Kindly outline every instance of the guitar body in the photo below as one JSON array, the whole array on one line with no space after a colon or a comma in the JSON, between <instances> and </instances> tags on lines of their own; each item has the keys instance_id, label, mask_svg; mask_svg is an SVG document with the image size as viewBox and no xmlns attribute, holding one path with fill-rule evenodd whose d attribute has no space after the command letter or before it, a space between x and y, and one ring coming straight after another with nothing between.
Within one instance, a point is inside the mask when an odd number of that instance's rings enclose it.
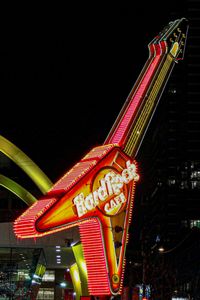
<instances>
[{"instance_id":1,"label":"guitar body","mask_svg":"<svg viewBox=\"0 0 200 300\"><path fill-rule=\"evenodd\" d=\"M88 279L90 292L94 295L99 294L99 292L91 277L91 273L95 266L95 278L98 278L97 272L103 268L103 271L99 273L99 278L105 285L105 289L101 288L101 293L106 294L118 294L122 284L123 265L126 243L128 239L128 230L132 214L133 198L135 186L135 182L139 179L135 162L128 156L116 145L106 145L95 148L91 151L77 164L59 180L47 194L44 199L42 199L36 203L15 222L15 233L19 236L23 237L24 233L24 226L19 229L18 222L22 224L24 219L26 230L26 236L33 237L38 237L75 226L79 226L84 253L87 257L86 261L90 276ZM122 229L119 233L115 231L115 227ZM116 250L116 243L120 243L121 246ZM90 239L90 245L89 250L87 247ZM92 230L87 230L92 225ZM95 234L99 237L94 238ZM92 246L92 239L94 243ZM106 278L103 277L107 274Z\"/></svg>"}]
</instances>

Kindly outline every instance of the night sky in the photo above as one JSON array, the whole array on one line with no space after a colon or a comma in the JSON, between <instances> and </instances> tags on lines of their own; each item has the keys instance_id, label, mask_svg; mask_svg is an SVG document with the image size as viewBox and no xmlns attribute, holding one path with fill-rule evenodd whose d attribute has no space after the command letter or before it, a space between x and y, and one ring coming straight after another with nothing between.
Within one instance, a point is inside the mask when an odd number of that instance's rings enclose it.
<instances>
[{"instance_id":1,"label":"night sky","mask_svg":"<svg viewBox=\"0 0 200 300\"><path fill-rule=\"evenodd\" d=\"M1 12L3 16L1 27L1 49L0 53L1 67L1 79L0 83L1 103L0 134L12 142L28 155L47 175L54 182L90 150L94 146L102 144L148 57L148 44L167 23L175 19L169 13L179 9L169 5L162 11L158 11L156 4L148 3L123 2L123 4L104 4L100 1L93 4L78 4L75 0L74 4L67 5L53 4L41 7L38 3L23 7L13 7ZM178 12L176 18L186 17Z\"/></svg>"}]
</instances>

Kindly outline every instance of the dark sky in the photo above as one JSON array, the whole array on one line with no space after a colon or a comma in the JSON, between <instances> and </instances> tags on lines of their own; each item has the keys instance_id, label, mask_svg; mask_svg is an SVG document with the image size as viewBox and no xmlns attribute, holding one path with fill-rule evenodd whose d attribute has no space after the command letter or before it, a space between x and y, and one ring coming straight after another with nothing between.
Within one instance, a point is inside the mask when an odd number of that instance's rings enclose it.
<instances>
[{"instance_id":1,"label":"dark sky","mask_svg":"<svg viewBox=\"0 0 200 300\"><path fill-rule=\"evenodd\" d=\"M148 57L148 44L167 23L175 19L170 12L177 10L176 18L183 17L176 2L176 8L169 5L161 11L150 1L135 4L135 1L119 4L104 4L100 1L90 4L79 4L75 0L72 4L63 6L55 3L41 6L34 4L27 6L9 8L2 12L1 57L0 83L1 105L0 134L7 138L22 150L49 176L51 180L55 181L94 146L103 143L129 92Z\"/></svg>"}]
</instances>

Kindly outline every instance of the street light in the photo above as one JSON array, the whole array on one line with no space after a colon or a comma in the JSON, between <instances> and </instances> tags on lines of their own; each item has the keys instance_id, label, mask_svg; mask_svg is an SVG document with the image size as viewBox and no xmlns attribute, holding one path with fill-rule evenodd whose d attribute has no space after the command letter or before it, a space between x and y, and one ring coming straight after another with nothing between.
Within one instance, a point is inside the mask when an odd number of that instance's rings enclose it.
<instances>
[{"instance_id":1,"label":"street light","mask_svg":"<svg viewBox=\"0 0 200 300\"><path fill-rule=\"evenodd\" d=\"M60 287L65 288L67 286L66 282L61 282L60 285Z\"/></svg>"},{"instance_id":2,"label":"street light","mask_svg":"<svg viewBox=\"0 0 200 300\"><path fill-rule=\"evenodd\" d=\"M161 245L158 249L159 252L162 253L165 251L164 247L162 246Z\"/></svg>"}]
</instances>

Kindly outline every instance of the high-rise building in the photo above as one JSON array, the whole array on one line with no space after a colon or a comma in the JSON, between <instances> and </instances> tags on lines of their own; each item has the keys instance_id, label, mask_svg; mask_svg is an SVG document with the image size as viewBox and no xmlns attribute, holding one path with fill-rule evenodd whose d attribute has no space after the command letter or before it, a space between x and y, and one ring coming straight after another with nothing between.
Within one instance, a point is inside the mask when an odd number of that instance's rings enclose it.
<instances>
[{"instance_id":1,"label":"high-rise building","mask_svg":"<svg viewBox=\"0 0 200 300\"><path fill-rule=\"evenodd\" d=\"M200 23L200 2L191 0L183 2L182 11L178 12L189 20L189 30L184 61L180 62L172 74L144 140L136 159L139 165L141 176L141 180L138 186L135 204L135 214L130 231L132 238L131 243L128 247L129 277L132 272L131 285L137 284L139 274L141 282L151 286L152 299L170 299L174 296L189 299L198 299L200 291L200 266L199 261L200 239L200 119L200 85L199 81L200 75L200 41L199 37ZM174 12L171 16L176 17L178 13ZM136 247L133 255L132 247Z\"/></svg>"}]
</instances>

